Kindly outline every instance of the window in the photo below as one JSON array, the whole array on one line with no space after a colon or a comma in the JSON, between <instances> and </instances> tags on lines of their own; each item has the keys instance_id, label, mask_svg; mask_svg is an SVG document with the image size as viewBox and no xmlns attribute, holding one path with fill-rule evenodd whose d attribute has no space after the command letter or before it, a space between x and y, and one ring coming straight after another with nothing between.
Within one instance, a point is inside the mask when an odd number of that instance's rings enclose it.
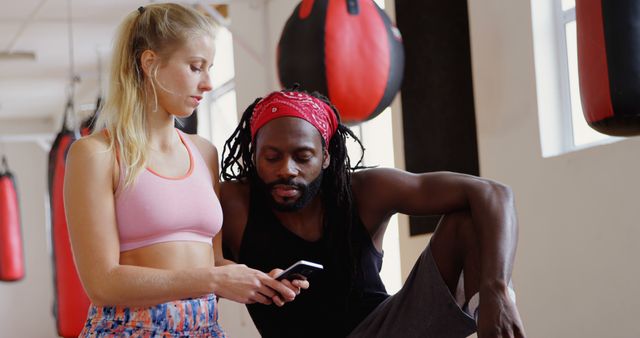
<instances>
[{"instance_id":1,"label":"window","mask_svg":"<svg viewBox=\"0 0 640 338\"><path fill-rule=\"evenodd\" d=\"M610 136L600 133L589 127L584 118L581 104L579 88L578 62L577 57L577 38L576 25L575 0L559 0L556 6L560 6L557 12L560 46L563 66L564 70L562 74L564 100L566 103L563 111L571 113L568 128L565 129L570 136L571 145L575 148L579 148L592 143L608 139Z\"/></svg>"},{"instance_id":2,"label":"window","mask_svg":"<svg viewBox=\"0 0 640 338\"><path fill-rule=\"evenodd\" d=\"M233 41L231 32L226 29L220 28L217 33L215 44L216 53L213 66L211 70L212 74L212 83L213 91L206 94L204 103L199 110L199 134L208 139L218 148L219 156L222 156L223 144L237 126L238 120L236 102L236 94L234 84L234 78Z\"/></svg>"},{"instance_id":3,"label":"window","mask_svg":"<svg viewBox=\"0 0 640 338\"><path fill-rule=\"evenodd\" d=\"M387 167L394 167L394 157L392 125L392 111L390 106L373 119L360 124L352 129L357 136L362 140L363 144L368 151L365 150L364 165ZM383 242L384 262L380 275L389 294L395 294L402 286L400 256L399 231L398 216L394 214L389 221ZM357 161L360 155L359 151L352 142L348 142L348 149L350 157L353 161ZM385 0L374 0L381 9L385 9ZM356 163L352 161L352 166Z\"/></svg>"},{"instance_id":4,"label":"window","mask_svg":"<svg viewBox=\"0 0 640 338\"><path fill-rule=\"evenodd\" d=\"M531 0L532 10L536 80L542 153L543 157L556 156L568 152L592 146L619 140L620 138L609 136L598 132L589 127L584 118L580 99L577 48L577 42L575 0Z\"/></svg>"},{"instance_id":5,"label":"window","mask_svg":"<svg viewBox=\"0 0 640 338\"><path fill-rule=\"evenodd\" d=\"M369 166L394 167L394 156L392 122L392 111L390 106L381 113L371 120L359 124L355 126L350 127L362 142L366 149L362 165ZM380 275L389 294L395 294L402 286L398 221L398 215L393 215L389 221L383 242L384 261ZM348 152L351 159L353 166L361 156L360 148L353 142L349 139L347 143Z\"/></svg>"}]
</instances>

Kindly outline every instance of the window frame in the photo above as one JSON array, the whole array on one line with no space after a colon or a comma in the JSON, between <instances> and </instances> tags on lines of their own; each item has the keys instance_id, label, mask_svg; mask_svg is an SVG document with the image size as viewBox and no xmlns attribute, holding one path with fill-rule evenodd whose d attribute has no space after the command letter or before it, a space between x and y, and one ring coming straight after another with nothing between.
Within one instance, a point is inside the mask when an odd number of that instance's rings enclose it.
<instances>
[{"instance_id":1,"label":"window frame","mask_svg":"<svg viewBox=\"0 0 640 338\"><path fill-rule=\"evenodd\" d=\"M573 114L573 107L571 103L571 94L570 73L569 69L566 28L569 23L576 20L575 9L575 4L571 9L563 10L562 5L562 0L553 0L553 4L555 16L555 28L557 48L559 56L558 65L560 85L560 114L559 121L561 125L561 143L562 152L565 153L577 148L574 137Z\"/></svg>"},{"instance_id":2,"label":"window frame","mask_svg":"<svg viewBox=\"0 0 640 338\"><path fill-rule=\"evenodd\" d=\"M569 63L569 51L567 47L567 26L572 23L576 23L576 13L575 2L573 2L573 6L563 10L563 0L554 0L555 24L558 51L560 58L558 67L561 92L560 99L560 112L561 116L559 118L561 126L561 154L619 141L625 138L602 134L590 127L589 132L595 135L590 140L578 143L576 132L576 126L574 122L574 115L581 115L578 117L587 127L587 123L583 116L582 107L574 107L572 103L571 76L571 69ZM581 99L579 91L577 94L579 104L581 104ZM579 83L576 83L576 90L579 90ZM576 50L576 63L577 61L577 48Z\"/></svg>"}]
</instances>

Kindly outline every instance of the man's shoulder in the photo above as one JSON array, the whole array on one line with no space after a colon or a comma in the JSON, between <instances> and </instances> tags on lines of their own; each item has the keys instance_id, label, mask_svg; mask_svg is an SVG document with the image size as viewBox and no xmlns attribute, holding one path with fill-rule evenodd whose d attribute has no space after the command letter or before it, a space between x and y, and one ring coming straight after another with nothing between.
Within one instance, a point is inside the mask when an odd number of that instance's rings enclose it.
<instances>
[{"instance_id":1,"label":"man's shoulder","mask_svg":"<svg viewBox=\"0 0 640 338\"><path fill-rule=\"evenodd\" d=\"M224 210L226 208L232 208L232 210L229 210L235 212L244 211L238 208L248 209L249 200L250 194L250 186L247 182L239 180L230 180L221 182L220 187L220 200Z\"/></svg>"},{"instance_id":2,"label":"man's shoulder","mask_svg":"<svg viewBox=\"0 0 640 338\"><path fill-rule=\"evenodd\" d=\"M375 168L371 168L355 171L352 175L351 185L352 189L355 194L368 194L375 193L376 190L384 191L395 179L399 178L403 171L392 168L377 167Z\"/></svg>"},{"instance_id":3,"label":"man's shoulder","mask_svg":"<svg viewBox=\"0 0 640 338\"><path fill-rule=\"evenodd\" d=\"M232 179L230 180L226 180L221 182L222 185L227 187L229 189L249 189L249 185L247 181L245 180Z\"/></svg>"},{"instance_id":4,"label":"man's shoulder","mask_svg":"<svg viewBox=\"0 0 640 338\"><path fill-rule=\"evenodd\" d=\"M358 207L358 211L363 222L370 226L367 228L377 229L377 226L394 210L392 207L399 197L398 192L401 187L407 179L407 175L412 175L405 171L393 168L370 168L362 170L353 173L351 182L353 195Z\"/></svg>"},{"instance_id":5,"label":"man's shoulder","mask_svg":"<svg viewBox=\"0 0 640 338\"><path fill-rule=\"evenodd\" d=\"M250 190L250 185L241 181L235 180L221 181L220 188L220 200L223 212L223 241L225 245L229 250L235 260L237 260L245 227L248 219Z\"/></svg>"}]
</instances>

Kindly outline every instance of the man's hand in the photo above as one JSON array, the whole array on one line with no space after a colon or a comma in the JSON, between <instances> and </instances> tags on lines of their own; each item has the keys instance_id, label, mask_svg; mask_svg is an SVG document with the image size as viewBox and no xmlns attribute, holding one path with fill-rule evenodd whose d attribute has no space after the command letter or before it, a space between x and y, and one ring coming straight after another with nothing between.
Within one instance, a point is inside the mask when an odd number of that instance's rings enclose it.
<instances>
[{"instance_id":1,"label":"man's hand","mask_svg":"<svg viewBox=\"0 0 640 338\"><path fill-rule=\"evenodd\" d=\"M480 294L480 300L478 317L478 338L502 338L506 337L513 338L524 338L526 336L520 316L515 304L509 296L507 286L502 287L489 287L481 289Z\"/></svg>"}]
</instances>

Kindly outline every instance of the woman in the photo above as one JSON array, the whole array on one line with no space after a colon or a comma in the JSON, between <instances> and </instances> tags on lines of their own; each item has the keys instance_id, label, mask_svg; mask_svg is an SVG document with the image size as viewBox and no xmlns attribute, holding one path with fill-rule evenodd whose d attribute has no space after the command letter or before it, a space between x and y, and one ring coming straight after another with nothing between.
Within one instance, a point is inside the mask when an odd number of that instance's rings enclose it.
<instances>
[{"instance_id":1,"label":"woman","mask_svg":"<svg viewBox=\"0 0 640 338\"><path fill-rule=\"evenodd\" d=\"M112 62L109 94L103 111L98 119L95 133L74 143L68 154L65 182L65 202L68 225L75 260L82 283L92 303L82 336L192 336L225 337L217 321L216 295L239 302L283 305L309 284L301 281L279 282L272 278L278 271L274 270L269 274L225 261L222 256L219 232L222 222L222 214L218 198L218 157L216 148L209 142L197 136L186 135L174 128L174 118L189 116L197 107L204 94L211 89L211 67L214 55L214 25L197 11L177 4L154 4L140 8L127 16L119 29Z\"/></svg>"}]
</instances>

